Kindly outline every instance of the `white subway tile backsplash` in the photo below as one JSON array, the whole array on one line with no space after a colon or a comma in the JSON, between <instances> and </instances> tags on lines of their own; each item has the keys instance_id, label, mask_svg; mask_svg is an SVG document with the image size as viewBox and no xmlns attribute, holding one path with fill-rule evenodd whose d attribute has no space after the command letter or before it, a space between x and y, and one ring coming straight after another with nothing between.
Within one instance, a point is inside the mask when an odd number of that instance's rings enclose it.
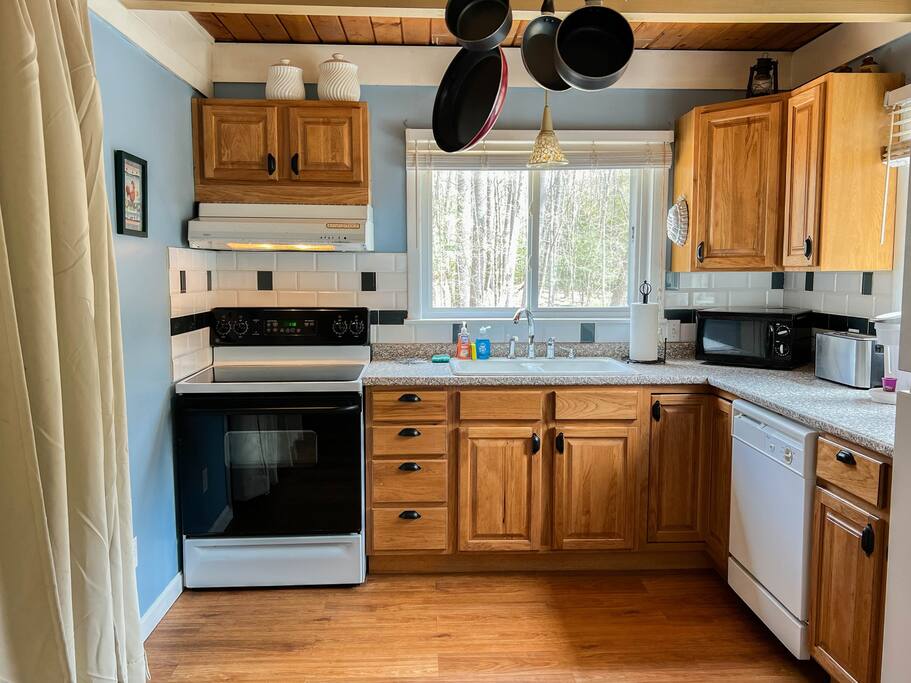
<instances>
[{"instance_id":1,"label":"white subway tile backsplash","mask_svg":"<svg viewBox=\"0 0 911 683\"><path fill-rule=\"evenodd\" d=\"M407 278L405 273L377 273L376 278L376 286L378 291L386 291L407 290Z\"/></svg>"},{"instance_id":2,"label":"white subway tile backsplash","mask_svg":"<svg viewBox=\"0 0 911 683\"><path fill-rule=\"evenodd\" d=\"M803 307L802 296L802 292L798 290L784 290L783 299L783 305L789 307L799 308Z\"/></svg>"},{"instance_id":3,"label":"white subway tile backsplash","mask_svg":"<svg viewBox=\"0 0 911 683\"><path fill-rule=\"evenodd\" d=\"M767 301L767 291L759 289L754 290L745 289L743 290L734 290L729 293L729 302L731 306L759 306L766 305Z\"/></svg>"},{"instance_id":4,"label":"white subway tile backsplash","mask_svg":"<svg viewBox=\"0 0 911 683\"><path fill-rule=\"evenodd\" d=\"M339 272L337 275L337 281L336 288L341 291L352 291L356 292L360 290L361 286L361 274L358 272Z\"/></svg>"},{"instance_id":5,"label":"white subway tile backsplash","mask_svg":"<svg viewBox=\"0 0 911 683\"><path fill-rule=\"evenodd\" d=\"M805 273L799 272L786 272L784 275L784 286L786 290L803 290L805 282Z\"/></svg>"},{"instance_id":6,"label":"white subway tile backsplash","mask_svg":"<svg viewBox=\"0 0 911 683\"><path fill-rule=\"evenodd\" d=\"M410 325L377 325L372 327L376 332L376 341L382 343L410 343L414 342L414 326Z\"/></svg>"},{"instance_id":7,"label":"white subway tile backsplash","mask_svg":"<svg viewBox=\"0 0 911 683\"><path fill-rule=\"evenodd\" d=\"M321 253L316 255L317 259L317 271L331 271L335 272L346 271L355 271L355 254L345 253Z\"/></svg>"},{"instance_id":8,"label":"white subway tile backsplash","mask_svg":"<svg viewBox=\"0 0 911 683\"><path fill-rule=\"evenodd\" d=\"M680 273L680 289L711 289L713 286L713 273Z\"/></svg>"},{"instance_id":9,"label":"white subway tile backsplash","mask_svg":"<svg viewBox=\"0 0 911 683\"><path fill-rule=\"evenodd\" d=\"M296 272L284 271L275 271L273 274L273 290L291 290L296 291L298 288L298 275Z\"/></svg>"},{"instance_id":10,"label":"white subway tile backsplash","mask_svg":"<svg viewBox=\"0 0 911 683\"><path fill-rule=\"evenodd\" d=\"M237 307L237 292L233 290L222 290L213 292L214 296L214 307Z\"/></svg>"},{"instance_id":11,"label":"white subway tile backsplash","mask_svg":"<svg viewBox=\"0 0 911 683\"><path fill-rule=\"evenodd\" d=\"M186 272L186 278L187 292L203 292L207 291L207 278L205 270L192 270Z\"/></svg>"},{"instance_id":12,"label":"white subway tile backsplash","mask_svg":"<svg viewBox=\"0 0 911 683\"><path fill-rule=\"evenodd\" d=\"M847 315L847 295L845 294L824 292L822 295L822 312L832 314Z\"/></svg>"},{"instance_id":13,"label":"white subway tile backsplash","mask_svg":"<svg viewBox=\"0 0 911 683\"><path fill-rule=\"evenodd\" d=\"M312 271L316 269L316 255L311 253L303 253L290 252L286 253L280 253L276 254L276 270L281 271Z\"/></svg>"},{"instance_id":14,"label":"white subway tile backsplash","mask_svg":"<svg viewBox=\"0 0 911 683\"><path fill-rule=\"evenodd\" d=\"M450 323L417 323L419 324L408 325L413 328L414 341L420 343L450 343L452 338L452 329Z\"/></svg>"},{"instance_id":15,"label":"white subway tile backsplash","mask_svg":"<svg viewBox=\"0 0 911 683\"><path fill-rule=\"evenodd\" d=\"M896 311L892 297L884 295L875 297L876 301L874 311L876 316L878 316Z\"/></svg>"},{"instance_id":16,"label":"white subway tile backsplash","mask_svg":"<svg viewBox=\"0 0 911 683\"><path fill-rule=\"evenodd\" d=\"M169 291L171 294L180 293L180 283L179 270L175 269L169 269Z\"/></svg>"},{"instance_id":17,"label":"white subway tile backsplash","mask_svg":"<svg viewBox=\"0 0 911 683\"><path fill-rule=\"evenodd\" d=\"M215 281L214 285L217 290L255 290L257 286L257 275L255 271L235 270L222 271L218 270L214 277Z\"/></svg>"},{"instance_id":18,"label":"white subway tile backsplash","mask_svg":"<svg viewBox=\"0 0 911 683\"><path fill-rule=\"evenodd\" d=\"M779 289L777 290L768 290L766 293L766 306L780 307L784 305L784 290Z\"/></svg>"},{"instance_id":19,"label":"white subway tile backsplash","mask_svg":"<svg viewBox=\"0 0 911 683\"><path fill-rule=\"evenodd\" d=\"M873 296L857 294L848 294L846 312L850 316L870 318L874 317L876 300Z\"/></svg>"},{"instance_id":20,"label":"white subway tile backsplash","mask_svg":"<svg viewBox=\"0 0 911 683\"><path fill-rule=\"evenodd\" d=\"M757 272L753 273L748 273L748 284L749 288L767 289L771 289L772 274L768 272Z\"/></svg>"},{"instance_id":21,"label":"white subway tile backsplash","mask_svg":"<svg viewBox=\"0 0 911 683\"><path fill-rule=\"evenodd\" d=\"M395 272L407 272L407 253L395 253Z\"/></svg>"},{"instance_id":22,"label":"white subway tile backsplash","mask_svg":"<svg viewBox=\"0 0 911 683\"><path fill-rule=\"evenodd\" d=\"M873 272L873 280L872 295L887 295L891 296L893 293L893 273L888 271Z\"/></svg>"},{"instance_id":23,"label":"white subway tile backsplash","mask_svg":"<svg viewBox=\"0 0 911 683\"><path fill-rule=\"evenodd\" d=\"M392 253L363 253L357 254L356 259L357 270L361 272L395 272L396 254Z\"/></svg>"},{"instance_id":24,"label":"white subway tile backsplash","mask_svg":"<svg viewBox=\"0 0 911 683\"><path fill-rule=\"evenodd\" d=\"M684 308L689 306L689 292L672 291L665 291L664 296L664 308Z\"/></svg>"},{"instance_id":25,"label":"white subway tile backsplash","mask_svg":"<svg viewBox=\"0 0 911 683\"><path fill-rule=\"evenodd\" d=\"M804 291L799 294L799 307L815 311L822 312L823 310L823 293L812 291L808 292Z\"/></svg>"},{"instance_id":26,"label":"white subway tile backsplash","mask_svg":"<svg viewBox=\"0 0 911 683\"><path fill-rule=\"evenodd\" d=\"M405 290L400 292L395 292L395 308L398 310L407 310L408 306L408 294Z\"/></svg>"},{"instance_id":27,"label":"white subway tile backsplash","mask_svg":"<svg viewBox=\"0 0 911 683\"><path fill-rule=\"evenodd\" d=\"M692 294L694 307L715 306L723 306L728 305L728 291L699 291Z\"/></svg>"},{"instance_id":28,"label":"white subway tile backsplash","mask_svg":"<svg viewBox=\"0 0 911 683\"><path fill-rule=\"evenodd\" d=\"M277 305L284 307L313 307L317 305L317 292L287 291L278 291L277 296Z\"/></svg>"},{"instance_id":29,"label":"white subway tile backsplash","mask_svg":"<svg viewBox=\"0 0 911 683\"><path fill-rule=\"evenodd\" d=\"M840 272L836 274L836 291L840 293L851 294L860 294L862 290L862 272Z\"/></svg>"},{"instance_id":30,"label":"white subway tile backsplash","mask_svg":"<svg viewBox=\"0 0 911 683\"><path fill-rule=\"evenodd\" d=\"M836 274L832 272L816 272L813 276L813 291L826 292L836 292ZM858 283L857 291L860 292L860 287Z\"/></svg>"},{"instance_id":31,"label":"white subway tile backsplash","mask_svg":"<svg viewBox=\"0 0 911 683\"><path fill-rule=\"evenodd\" d=\"M223 251L215 252L215 266L217 270L236 270L236 256L234 252Z\"/></svg>"},{"instance_id":32,"label":"white subway tile backsplash","mask_svg":"<svg viewBox=\"0 0 911 683\"><path fill-rule=\"evenodd\" d=\"M628 321L619 321L598 322L595 326L595 342L599 343L616 342L624 342L629 340L629 325Z\"/></svg>"},{"instance_id":33,"label":"white subway tile backsplash","mask_svg":"<svg viewBox=\"0 0 911 683\"><path fill-rule=\"evenodd\" d=\"M357 292L357 305L376 310L389 309L396 309L395 293L391 292L365 291L367 292Z\"/></svg>"},{"instance_id":34,"label":"white subway tile backsplash","mask_svg":"<svg viewBox=\"0 0 911 683\"><path fill-rule=\"evenodd\" d=\"M337 287L337 276L335 272L298 272L298 289L305 291L316 291L320 290L327 291L334 291Z\"/></svg>"},{"instance_id":35,"label":"white subway tile backsplash","mask_svg":"<svg viewBox=\"0 0 911 683\"><path fill-rule=\"evenodd\" d=\"M238 270L266 271L272 271L276 269L276 259L274 253L251 252L236 253L236 266Z\"/></svg>"},{"instance_id":36,"label":"white subway tile backsplash","mask_svg":"<svg viewBox=\"0 0 911 683\"><path fill-rule=\"evenodd\" d=\"M237 291L237 305L241 307L252 307L277 306L277 292L271 290L266 291Z\"/></svg>"},{"instance_id":37,"label":"white subway tile backsplash","mask_svg":"<svg viewBox=\"0 0 911 683\"><path fill-rule=\"evenodd\" d=\"M317 293L317 305L325 307L348 307L357 305L357 292L321 291Z\"/></svg>"},{"instance_id":38,"label":"white subway tile backsplash","mask_svg":"<svg viewBox=\"0 0 911 683\"><path fill-rule=\"evenodd\" d=\"M745 288L749 287L749 274L740 272L720 272L714 274L713 281L713 286L718 289L726 289Z\"/></svg>"}]
</instances>

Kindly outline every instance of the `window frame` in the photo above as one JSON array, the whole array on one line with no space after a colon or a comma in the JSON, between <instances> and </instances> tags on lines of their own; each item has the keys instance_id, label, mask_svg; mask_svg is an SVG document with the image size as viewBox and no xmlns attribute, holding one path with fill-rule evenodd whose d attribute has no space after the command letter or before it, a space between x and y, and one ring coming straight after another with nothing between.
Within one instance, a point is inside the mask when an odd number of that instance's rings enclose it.
<instances>
[{"instance_id":1,"label":"window frame","mask_svg":"<svg viewBox=\"0 0 911 683\"><path fill-rule=\"evenodd\" d=\"M558 172L529 170L528 262L527 266L525 305L536 318L581 321L620 321L629 319L629 304L638 297L637 283L648 279L652 286L652 301L662 301L660 295L664 287L664 217L668 203L669 167L630 168L630 221L629 288L627 305L607 308L561 307L539 307L538 302L539 217L541 173ZM406 168L408 292L408 320L413 321L443 322L447 321L512 319L516 308L433 308L432 303L432 243L431 197L432 169ZM672 140L673 131L572 131L569 135L575 139L586 138L607 141L616 139L666 142ZM489 137L510 140L527 137L530 149L537 131L503 131L491 133ZM428 139L430 131L410 130L406 131L406 141ZM479 163L477 170L484 170Z\"/></svg>"}]
</instances>

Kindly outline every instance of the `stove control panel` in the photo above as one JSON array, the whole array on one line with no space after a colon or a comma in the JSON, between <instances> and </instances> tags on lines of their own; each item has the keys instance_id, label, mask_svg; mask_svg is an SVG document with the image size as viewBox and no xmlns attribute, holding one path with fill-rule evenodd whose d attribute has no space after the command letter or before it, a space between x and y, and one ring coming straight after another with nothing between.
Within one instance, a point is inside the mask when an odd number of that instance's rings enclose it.
<instances>
[{"instance_id":1,"label":"stove control panel","mask_svg":"<svg viewBox=\"0 0 911 683\"><path fill-rule=\"evenodd\" d=\"M254 346L277 345L316 346L337 345L365 345L369 343L369 313L367 308L217 308L212 311L211 333L213 346Z\"/></svg>"}]
</instances>

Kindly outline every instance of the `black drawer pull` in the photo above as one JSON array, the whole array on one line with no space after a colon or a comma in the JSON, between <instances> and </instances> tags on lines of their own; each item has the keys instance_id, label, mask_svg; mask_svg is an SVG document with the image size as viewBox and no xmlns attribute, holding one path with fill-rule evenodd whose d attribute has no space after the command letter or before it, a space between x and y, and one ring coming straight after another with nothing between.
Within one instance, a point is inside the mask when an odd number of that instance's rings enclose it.
<instances>
[{"instance_id":1,"label":"black drawer pull","mask_svg":"<svg viewBox=\"0 0 911 683\"><path fill-rule=\"evenodd\" d=\"M651 413L652 417L656 422L661 420L661 406L660 401L656 400L652 406Z\"/></svg>"},{"instance_id":2,"label":"black drawer pull","mask_svg":"<svg viewBox=\"0 0 911 683\"><path fill-rule=\"evenodd\" d=\"M421 435L421 433L418 429L411 427L407 427L409 428L404 428L399 431L397 435L404 437L417 437Z\"/></svg>"},{"instance_id":3,"label":"black drawer pull","mask_svg":"<svg viewBox=\"0 0 911 683\"><path fill-rule=\"evenodd\" d=\"M539 436L534 432L531 437L531 453L536 454L540 451L541 447L541 440Z\"/></svg>"},{"instance_id":4,"label":"black drawer pull","mask_svg":"<svg viewBox=\"0 0 911 683\"><path fill-rule=\"evenodd\" d=\"M417 394L410 393L404 394L399 397L398 401L403 402L408 402L413 403L420 402L421 398Z\"/></svg>"},{"instance_id":5,"label":"black drawer pull","mask_svg":"<svg viewBox=\"0 0 911 683\"><path fill-rule=\"evenodd\" d=\"M292 171L295 175L299 175L299 153L295 153L291 159L291 167Z\"/></svg>"},{"instance_id":6,"label":"black drawer pull","mask_svg":"<svg viewBox=\"0 0 911 683\"><path fill-rule=\"evenodd\" d=\"M555 448L558 453L564 453L565 442L564 437L564 433L560 432L555 439Z\"/></svg>"},{"instance_id":7,"label":"black drawer pull","mask_svg":"<svg viewBox=\"0 0 911 683\"><path fill-rule=\"evenodd\" d=\"M276 160L273 154L269 153L267 155L267 165L268 175L271 176L275 174L276 168Z\"/></svg>"},{"instance_id":8,"label":"black drawer pull","mask_svg":"<svg viewBox=\"0 0 911 683\"><path fill-rule=\"evenodd\" d=\"M835 456L838 461L844 464L849 465L856 465L856 460L853 454L846 450L840 450Z\"/></svg>"},{"instance_id":9,"label":"black drawer pull","mask_svg":"<svg viewBox=\"0 0 911 683\"><path fill-rule=\"evenodd\" d=\"M405 510L399 514L399 518L407 520L416 520L421 518L421 514L414 510Z\"/></svg>"},{"instance_id":10,"label":"black drawer pull","mask_svg":"<svg viewBox=\"0 0 911 683\"><path fill-rule=\"evenodd\" d=\"M875 533L872 525L868 523L862 532L860 542L861 548L866 555L869 556L873 553L875 546Z\"/></svg>"},{"instance_id":11,"label":"black drawer pull","mask_svg":"<svg viewBox=\"0 0 911 683\"><path fill-rule=\"evenodd\" d=\"M700 263L704 262L705 256L705 246L704 242L699 242L696 249L696 258Z\"/></svg>"},{"instance_id":12,"label":"black drawer pull","mask_svg":"<svg viewBox=\"0 0 911 683\"><path fill-rule=\"evenodd\" d=\"M813 250L813 239L809 236L805 238L804 245L804 257L808 260L811 258Z\"/></svg>"},{"instance_id":13,"label":"black drawer pull","mask_svg":"<svg viewBox=\"0 0 911 683\"><path fill-rule=\"evenodd\" d=\"M398 469L402 471L410 472L414 472L419 471L423 468L416 462L404 462L399 465Z\"/></svg>"}]
</instances>

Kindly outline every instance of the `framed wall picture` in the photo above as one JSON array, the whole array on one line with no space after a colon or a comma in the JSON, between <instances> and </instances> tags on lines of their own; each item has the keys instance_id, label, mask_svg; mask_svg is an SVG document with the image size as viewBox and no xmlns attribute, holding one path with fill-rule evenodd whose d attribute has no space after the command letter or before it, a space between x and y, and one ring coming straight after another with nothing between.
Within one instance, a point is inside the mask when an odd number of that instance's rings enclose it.
<instances>
[{"instance_id":1,"label":"framed wall picture","mask_svg":"<svg viewBox=\"0 0 911 683\"><path fill-rule=\"evenodd\" d=\"M148 174L146 161L123 150L115 150L115 178L117 213L117 234L148 238Z\"/></svg>"}]
</instances>

